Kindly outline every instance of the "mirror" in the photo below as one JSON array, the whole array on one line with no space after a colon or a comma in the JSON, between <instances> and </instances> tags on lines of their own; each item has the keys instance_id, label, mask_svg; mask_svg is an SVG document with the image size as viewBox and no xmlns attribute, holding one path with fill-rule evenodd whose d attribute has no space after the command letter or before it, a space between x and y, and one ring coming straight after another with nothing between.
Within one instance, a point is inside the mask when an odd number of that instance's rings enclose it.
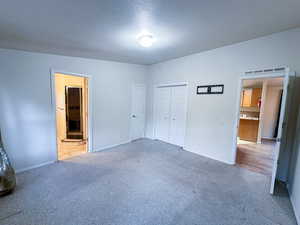
<instances>
[{"instance_id":1,"label":"mirror","mask_svg":"<svg viewBox=\"0 0 300 225\"><path fill-rule=\"evenodd\" d=\"M66 133L67 131L66 138L69 139L83 139L82 118L82 88L80 87L71 87L67 86L65 87L66 105Z\"/></svg>"}]
</instances>

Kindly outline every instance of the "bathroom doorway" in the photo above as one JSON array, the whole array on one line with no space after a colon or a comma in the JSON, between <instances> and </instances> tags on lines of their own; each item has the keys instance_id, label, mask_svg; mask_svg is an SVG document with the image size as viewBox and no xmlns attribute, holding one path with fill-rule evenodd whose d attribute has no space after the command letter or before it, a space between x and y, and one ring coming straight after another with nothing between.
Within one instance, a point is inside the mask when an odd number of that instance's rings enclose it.
<instances>
[{"instance_id":1,"label":"bathroom doorway","mask_svg":"<svg viewBox=\"0 0 300 225\"><path fill-rule=\"evenodd\" d=\"M80 76L77 76L59 73L54 73L55 81L55 97L56 103L55 107L56 113L56 128L57 150L57 160L63 160L86 153L88 148L88 78Z\"/></svg>"}]
</instances>

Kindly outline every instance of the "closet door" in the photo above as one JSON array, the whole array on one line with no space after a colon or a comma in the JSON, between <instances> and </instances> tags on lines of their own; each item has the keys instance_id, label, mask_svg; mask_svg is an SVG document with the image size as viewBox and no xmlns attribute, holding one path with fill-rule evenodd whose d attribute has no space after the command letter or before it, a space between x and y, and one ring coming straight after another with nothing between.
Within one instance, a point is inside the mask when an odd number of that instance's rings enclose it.
<instances>
[{"instance_id":1,"label":"closet door","mask_svg":"<svg viewBox=\"0 0 300 225\"><path fill-rule=\"evenodd\" d=\"M171 88L171 116L170 125L169 142L176 145L183 147L184 143L185 135L186 120L187 98L187 86L177 86Z\"/></svg>"},{"instance_id":2,"label":"closet door","mask_svg":"<svg viewBox=\"0 0 300 225\"><path fill-rule=\"evenodd\" d=\"M169 138L170 118L170 112L171 92L171 88L169 87L164 87L162 88L157 88L156 91L156 138L163 141L168 142L169 142Z\"/></svg>"}]
</instances>

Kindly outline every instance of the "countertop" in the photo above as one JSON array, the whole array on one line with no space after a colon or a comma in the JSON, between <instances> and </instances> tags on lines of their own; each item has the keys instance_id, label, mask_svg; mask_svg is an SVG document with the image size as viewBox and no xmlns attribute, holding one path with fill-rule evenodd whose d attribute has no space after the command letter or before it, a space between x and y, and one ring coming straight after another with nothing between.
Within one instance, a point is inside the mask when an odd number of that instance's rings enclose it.
<instances>
[{"instance_id":1,"label":"countertop","mask_svg":"<svg viewBox=\"0 0 300 225\"><path fill-rule=\"evenodd\" d=\"M247 120L253 120L257 121L260 119L257 117L240 117L240 119Z\"/></svg>"}]
</instances>

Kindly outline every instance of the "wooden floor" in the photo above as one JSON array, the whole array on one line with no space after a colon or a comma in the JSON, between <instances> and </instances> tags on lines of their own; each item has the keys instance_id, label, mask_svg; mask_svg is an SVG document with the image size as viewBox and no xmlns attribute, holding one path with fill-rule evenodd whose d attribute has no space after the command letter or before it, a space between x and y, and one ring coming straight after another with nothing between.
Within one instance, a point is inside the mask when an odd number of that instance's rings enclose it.
<instances>
[{"instance_id":1,"label":"wooden floor","mask_svg":"<svg viewBox=\"0 0 300 225\"><path fill-rule=\"evenodd\" d=\"M86 141L70 140L67 142L62 142L60 143L60 147L58 150L58 160L63 160L78 156L83 154L87 153L87 145Z\"/></svg>"},{"instance_id":2,"label":"wooden floor","mask_svg":"<svg viewBox=\"0 0 300 225\"><path fill-rule=\"evenodd\" d=\"M270 176L272 175L273 159L273 155L275 146L275 142L273 141L268 141L264 140L261 145L254 142L250 142L241 140L238 141L237 156L237 165L241 167L249 169L249 170Z\"/></svg>"}]
</instances>

